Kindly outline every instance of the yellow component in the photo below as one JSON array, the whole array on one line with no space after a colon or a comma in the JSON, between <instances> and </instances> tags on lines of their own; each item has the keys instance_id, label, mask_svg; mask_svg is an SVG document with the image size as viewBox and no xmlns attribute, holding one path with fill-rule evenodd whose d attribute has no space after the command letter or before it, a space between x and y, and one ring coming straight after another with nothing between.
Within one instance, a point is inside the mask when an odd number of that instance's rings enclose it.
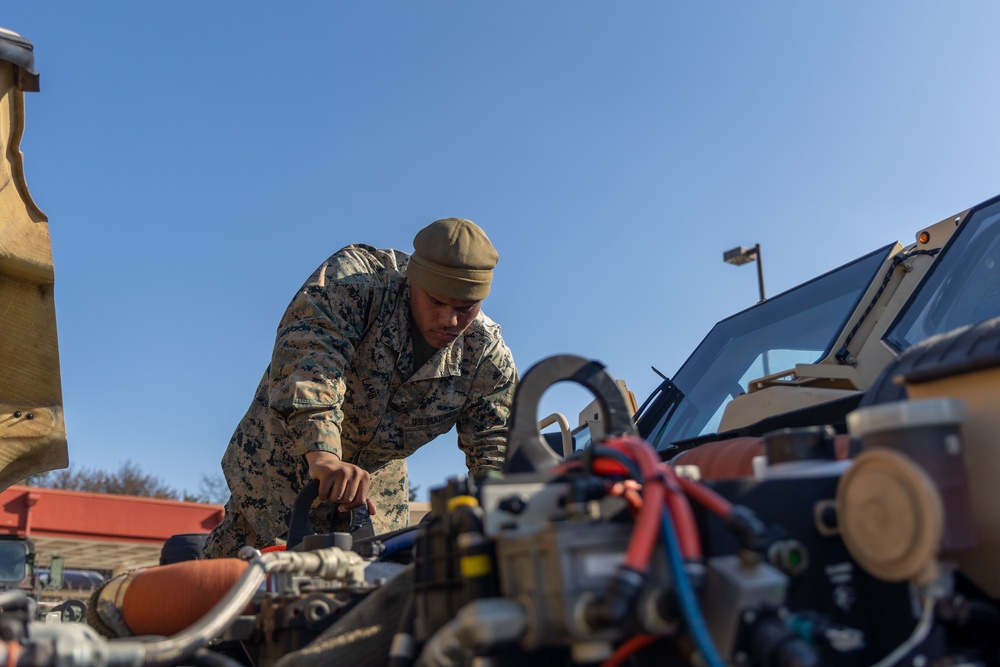
<instances>
[{"instance_id":1,"label":"yellow component","mask_svg":"<svg viewBox=\"0 0 1000 667\"><path fill-rule=\"evenodd\" d=\"M936 558L944 529L944 515L941 499L933 483L922 469L903 454L884 448L874 448L859 455L839 482L836 500L839 528L848 550L863 568L874 576L887 581L911 580L918 584L928 583L937 576Z\"/></svg>"},{"instance_id":2,"label":"yellow component","mask_svg":"<svg viewBox=\"0 0 1000 667\"><path fill-rule=\"evenodd\" d=\"M479 503L475 497L466 495L459 495L448 500L447 507L447 511L451 512L460 507L466 506L469 507L478 507Z\"/></svg>"},{"instance_id":3,"label":"yellow component","mask_svg":"<svg viewBox=\"0 0 1000 667\"><path fill-rule=\"evenodd\" d=\"M460 571L463 578L474 578L488 575L492 573L492 566L490 558L486 555L481 554L462 557L460 560Z\"/></svg>"}]
</instances>

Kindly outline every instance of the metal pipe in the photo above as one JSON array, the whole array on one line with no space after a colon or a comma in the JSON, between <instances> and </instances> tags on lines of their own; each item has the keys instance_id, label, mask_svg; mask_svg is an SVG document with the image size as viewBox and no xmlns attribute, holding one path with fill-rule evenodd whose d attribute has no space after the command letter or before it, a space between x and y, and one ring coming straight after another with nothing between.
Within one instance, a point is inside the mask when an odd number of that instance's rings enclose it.
<instances>
[{"instance_id":1,"label":"metal pipe","mask_svg":"<svg viewBox=\"0 0 1000 667\"><path fill-rule=\"evenodd\" d=\"M762 265L761 247L759 243L756 243L754 249L754 254L756 258L760 301L762 302L766 300L764 284L763 270Z\"/></svg>"},{"instance_id":2,"label":"metal pipe","mask_svg":"<svg viewBox=\"0 0 1000 667\"><path fill-rule=\"evenodd\" d=\"M539 431L548 426L554 423L558 423L560 427L562 447L563 447L563 457L570 457L573 453L573 446L571 428L567 418L560 413L554 413L538 422L538 427Z\"/></svg>"},{"instance_id":3,"label":"metal pipe","mask_svg":"<svg viewBox=\"0 0 1000 667\"><path fill-rule=\"evenodd\" d=\"M431 637L421 654L417 663L418 667L455 667L469 663L474 656L488 654L491 649L519 641L527 631L528 624L527 613L521 604L512 600L500 598L488 598L471 602L463 607L454 618Z\"/></svg>"}]
</instances>

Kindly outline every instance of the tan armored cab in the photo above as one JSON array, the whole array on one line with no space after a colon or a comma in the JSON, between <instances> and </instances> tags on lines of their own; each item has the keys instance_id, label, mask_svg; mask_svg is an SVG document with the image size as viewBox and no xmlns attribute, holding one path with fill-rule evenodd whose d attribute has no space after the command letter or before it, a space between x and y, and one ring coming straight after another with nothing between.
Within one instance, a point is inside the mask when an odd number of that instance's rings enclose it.
<instances>
[{"instance_id":1,"label":"tan armored cab","mask_svg":"<svg viewBox=\"0 0 1000 667\"><path fill-rule=\"evenodd\" d=\"M20 142L25 126L25 92L39 91L39 77L35 71L32 44L15 33L0 29L0 139L3 149L0 164L0 490L32 474L67 466L67 457L53 293L54 275L47 217L34 202L27 188Z\"/></svg>"}]
</instances>

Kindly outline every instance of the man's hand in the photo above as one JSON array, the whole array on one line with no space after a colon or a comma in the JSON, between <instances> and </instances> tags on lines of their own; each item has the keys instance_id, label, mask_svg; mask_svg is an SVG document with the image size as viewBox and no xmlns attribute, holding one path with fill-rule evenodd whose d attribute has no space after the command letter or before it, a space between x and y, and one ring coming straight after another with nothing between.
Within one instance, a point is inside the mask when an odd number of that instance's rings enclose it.
<instances>
[{"instance_id":1,"label":"man's hand","mask_svg":"<svg viewBox=\"0 0 1000 667\"><path fill-rule=\"evenodd\" d=\"M305 454L309 467L309 476L321 481L317 499L333 501L340 504L340 510L345 511L367 504L370 515L378 514L374 503L368 496L370 485L370 476L368 472L357 466L342 461L337 455L322 451L312 451Z\"/></svg>"}]
</instances>

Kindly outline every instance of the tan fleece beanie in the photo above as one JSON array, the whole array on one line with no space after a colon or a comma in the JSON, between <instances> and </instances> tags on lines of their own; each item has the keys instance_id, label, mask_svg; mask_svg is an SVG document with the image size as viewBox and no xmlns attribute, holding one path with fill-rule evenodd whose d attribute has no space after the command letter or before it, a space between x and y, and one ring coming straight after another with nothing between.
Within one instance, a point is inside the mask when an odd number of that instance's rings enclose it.
<instances>
[{"instance_id":1,"label":"tan fleece beanie","mask_svg":"<svg viewBox=\"0 0 1000 667\"><path fill-rule=\"evenodd\" d=\"M417 233L413 241L414 249L407 270L410 281L432 294L457 299L475 301L483 300L489 293L493 270L498 260L498 253L482 229L467 219L448 218L434 222Z\"/></svg>"}]
</instances>

